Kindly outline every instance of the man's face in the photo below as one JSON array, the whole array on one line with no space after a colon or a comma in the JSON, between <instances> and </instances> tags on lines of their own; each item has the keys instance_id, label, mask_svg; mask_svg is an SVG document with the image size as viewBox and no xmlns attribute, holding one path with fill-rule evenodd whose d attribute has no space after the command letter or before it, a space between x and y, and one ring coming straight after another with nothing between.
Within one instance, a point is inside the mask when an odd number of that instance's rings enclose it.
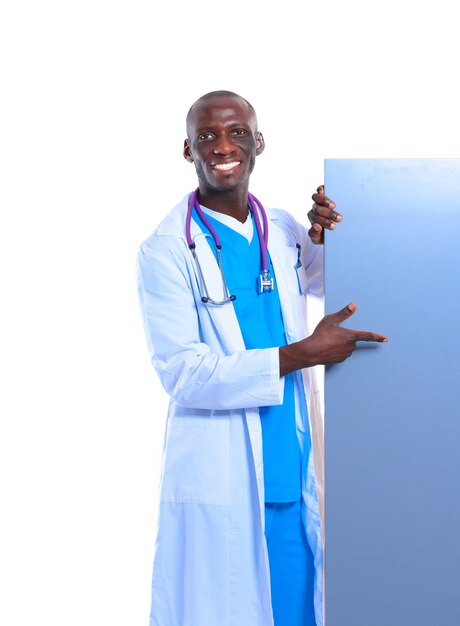
<instances>
[{"instance_id":1,"label":"man's face","mask_svg":"<svg viewBox=\"0 0 460 626\"><path fill-rule=\"evenodd\" d=\"M228 191L242 187L247 187L250 175L254 168L256 155L262 152L264 145L262 134L257 131L257 120L254 112L244 100L235 96L215 96L198 103L192 110L189 116L187 126L188 137L184 143L184 157L190 162L194 162L200 185L200 192Z\"/></svg>"}]
</instances>

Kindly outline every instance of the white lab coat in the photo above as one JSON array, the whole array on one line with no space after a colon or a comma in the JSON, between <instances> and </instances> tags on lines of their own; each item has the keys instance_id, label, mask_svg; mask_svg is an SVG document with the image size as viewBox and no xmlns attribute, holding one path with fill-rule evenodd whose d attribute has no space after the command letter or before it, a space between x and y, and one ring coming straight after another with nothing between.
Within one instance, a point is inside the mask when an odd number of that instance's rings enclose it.
<instances>
[{"instance_id":1,"label":"white lab coat","mask_svg":"<svg viewBox=\"0 0 460 626\"><path fill-rule=\"evenodd\" d=\"M279 379L279 348L246 350L233 305L214 306L201 303L202 288L195 264L185 239L186 196L141 246L139 257L140 295L152 362L171 400L168 414L163 458L158 525L153 574L151 626L272 626L268 560L264 532L264 495L261 429L258 407L282 403L284 381ZM285 211L267 210L269 221L269 251L275 272L288 344L307 336L306 307L303 278L299 281L294 267L297 261L296 242L301 244L303 268L299 272L308 271L308 292L322 297L322 247L311 245L306 229ZM316 573L315 606L317 625L322 626L322 566L323 436L318 394L313 367L296 373L296 415L297 431L303 456L303 511L308 540L314 554ZM222 279L212 251L198 224L192 220L192 233L210 295L219 299L222 292ZM308 400L310 426L304 407L303 396ZM309 453L309 431L312 435L313 454Z\"/></svg>"}]
</instances>

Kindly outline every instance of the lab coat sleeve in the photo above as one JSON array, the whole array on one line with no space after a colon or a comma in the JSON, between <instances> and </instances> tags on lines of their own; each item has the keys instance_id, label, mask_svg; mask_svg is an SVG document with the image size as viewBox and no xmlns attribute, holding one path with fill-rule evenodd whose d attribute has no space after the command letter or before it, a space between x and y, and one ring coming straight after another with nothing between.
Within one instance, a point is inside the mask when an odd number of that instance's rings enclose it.
<instances>
[{"instance_id":1,"label":"lab coat sleeve","mask_svg":"<svg viewBox=\"0 0 460 626\"><path fill-rule=\"evenodd\" d=\"M139 290L142 313L152 362L166 391L178 404L188 408L215 410L239 409L282 404L285 380L279 377L279 348L243 350L229 354L216 332L212 331L212 341L207 342L203 336L209 329L204 331L196 308L204 305L195 302L192 287L193 276L186 258L188 251L183 240L175 236L159 235L152 237L140 247L138 261ZM214 343L219 346L213 351L209 344Z\"/></svg>"}]
</instances>

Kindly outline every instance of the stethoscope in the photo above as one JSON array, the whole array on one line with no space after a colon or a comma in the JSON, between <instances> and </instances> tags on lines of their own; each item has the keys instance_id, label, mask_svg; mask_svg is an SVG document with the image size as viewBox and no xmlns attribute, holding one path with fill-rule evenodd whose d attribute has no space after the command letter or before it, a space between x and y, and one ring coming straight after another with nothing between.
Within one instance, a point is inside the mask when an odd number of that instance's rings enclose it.
<instances>
[{"instance_id":1,"label":"stethoscope","mask_svg":"<svg viewBox=\"0 0 460 626\"><path fill-rule=\"evenodd\" d=\"M222 245L219 236L201 208L198 199L198 188L189 197L185 228L186 240L196 264L205 295L202 295L201 301L206 304L210 304L221 306L236 299L236 295L230 295L227 286L222 265L221 254ZM224 300L216 301L210 297L204 276L196 252L196 246L191 235L191 223L192 213L194 208L203 223L209 231L214 241L216 248L217 263L221 274L222 280ZM259 289L260 293L272 291L274 288L274 279L270 276L270 272L268 266L268 222L265 210L263 206L257 198L248 192L248 200L249 208L253 216L259 240L261 259L261 273L259 279ZM259 210L263 223L263 232L258 214Z\"/></svg>"}]
</instances>

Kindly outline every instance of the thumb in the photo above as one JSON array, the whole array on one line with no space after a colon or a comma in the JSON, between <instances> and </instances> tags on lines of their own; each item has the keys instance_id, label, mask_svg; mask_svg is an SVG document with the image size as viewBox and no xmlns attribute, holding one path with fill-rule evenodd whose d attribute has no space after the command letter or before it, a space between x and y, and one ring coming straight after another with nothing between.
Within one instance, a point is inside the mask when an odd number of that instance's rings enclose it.
<instances>
[{"instance_id":1,"label":"thumb","mask_svg":"<svg viewBox=\"0 0 460 626\"><path fill-rule=\"evenodd\" d=\"M312 242L317 244L322 243L323 237L323 231L322 227L318 224L314 223L311 227L308 232L308 234Z\"/></svg>"},{"instance_id":2,"label":"thumb","mask_svg":"<svg viewBox=\"0 0 460 626\"><path fill-rule=\"evenodd\" d=\"M353 301L346 306L342 309L335 313L330 314L329 318L332 323L338 325L343 322L354 314L356 310L356 305Z\"/></svg>"}]
</instances>

